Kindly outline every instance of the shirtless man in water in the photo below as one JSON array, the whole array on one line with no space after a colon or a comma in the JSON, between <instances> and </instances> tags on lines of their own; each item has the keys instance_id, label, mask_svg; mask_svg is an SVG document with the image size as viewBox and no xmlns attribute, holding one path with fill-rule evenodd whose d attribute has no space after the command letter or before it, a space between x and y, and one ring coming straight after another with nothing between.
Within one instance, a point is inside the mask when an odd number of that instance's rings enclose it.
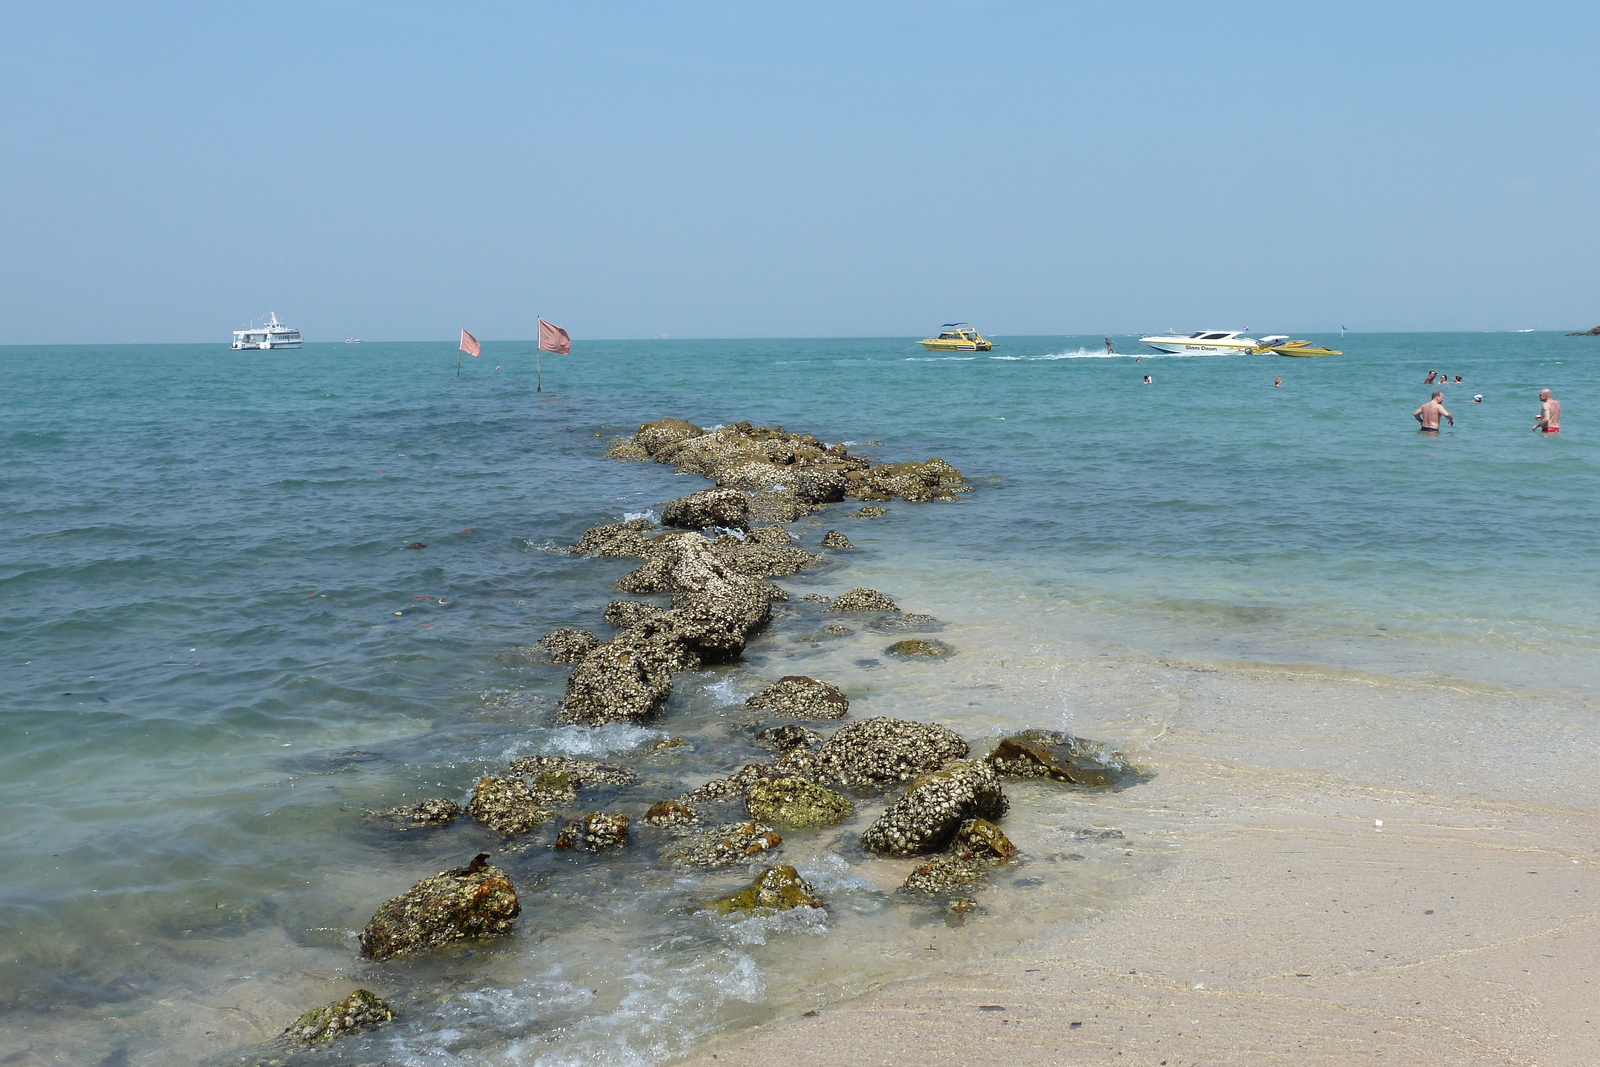
<instances>
[{"instance_id":1,"label":"shirtless man in water","mask_svg":"<svg viewBox=\"0 0 1600 1067\"><path fill-rule=\"evenodd\" d=\"M1414 412L1414 416L1420 424L1420 432L1431 433L1439 433L1441 416L1449 421L1450 425L1454 425L1453 417L1443 406L1443 392L1435 390L1430 400L1422 405Z\"/></svg>"},{"instance_id":2,"label":"shirtless man in water","mask_svg":"<svg viewBox=\"0 0 1600 1067\"><path fill-rule=\"evenodd\" d=\"M1546 434L1560 434L1560 421L1561 405L1559 401L1554 399L1550 390L1547 388L1540 391L1539 396L1541 404L1541 411L1534 424L1534 429L1539 430Z\"/></svg>"}]
</instances>

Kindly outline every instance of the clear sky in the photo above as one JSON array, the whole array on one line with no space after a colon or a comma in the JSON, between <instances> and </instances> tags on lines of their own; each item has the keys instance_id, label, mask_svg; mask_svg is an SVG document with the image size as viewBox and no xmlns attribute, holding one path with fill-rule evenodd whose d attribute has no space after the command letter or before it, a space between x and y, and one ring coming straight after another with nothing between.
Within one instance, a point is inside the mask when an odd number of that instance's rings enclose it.
<instances>
[{"instance_id":1,"label":"clear sky","mask_svg":"<svg viewBox=\"0 0 1600 1067\"><path fill-rule=\"evenodd\" d=\"M1250 327L1258 331L1586 328L1599 323L1600 3L472 3L205 3L10 2L0 11L0 343L214 341L270 308L313 340L450 338L463 325L485 338L531 338L541 314L582 338L909 335L961 318L996 336Z\"/></svg>"}]
</instances>

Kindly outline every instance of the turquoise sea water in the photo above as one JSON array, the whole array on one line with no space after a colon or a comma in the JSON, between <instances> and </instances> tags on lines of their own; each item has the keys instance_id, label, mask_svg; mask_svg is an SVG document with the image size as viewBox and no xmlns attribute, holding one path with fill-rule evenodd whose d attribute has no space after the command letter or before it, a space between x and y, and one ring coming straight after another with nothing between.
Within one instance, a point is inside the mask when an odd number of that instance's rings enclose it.
<instances>
[{"instance_id":1,"label":"turquoise sea water","mask_svg":"<svg viewBox=\"0 0 1600 1067\"><path fill-rule=\"evenodd\" d=\"M466 843L399 844L363 828L359 812L432 789L458 795L509 749L619 754L643 744L643 730L586 740L544 725L567 671L514 651L560 625L594 628L626 561L581 560L545 549L704 485L659 466L603 461L606 439L668 413L708 425L743 419L807 430L881 460L946 458L978 486L958 505L895 506L884 523L849 527L874 584L952 619L1023 617L1045 605L1061 632L1167 655L1309 663L1600 695L1600 432L1600 340L1544 334L1361 334L1313 340L1346 350L1331 358L1106 356L1099 338L1003 338L994 354L933 355L902 339L579 342L572 357L544 357L544 392L535 392L532 343L493 343L457 377L449 344L311 345L297 352L235 353L220 345L0 348L0 664L0 802L0 1027L33 1062L177 1062L219 1052L221 1028L152 1008L223 974L290 986L289 971L335 967L382 892L459 861ZM649 979L678 1007L655 1015L563 971L584 946L552 949L547 986L485 978L460 959L426 976L427 989L485 998L465 1016L417 1010L384 1048L394 1062L657 1062L718 1027L754 1018L780 983L753 947L671 952L671 932L611 976L624 987ZM1430 368L1464 376L1445 390L1456 428L1422 436L1411 418ZM1529 432L1544 385L1566 404L1559 440ZM715 707L718 676L679 689L687 722ZM497 1016L491 985L532 999Z\"/></svg>"}]
</instances>

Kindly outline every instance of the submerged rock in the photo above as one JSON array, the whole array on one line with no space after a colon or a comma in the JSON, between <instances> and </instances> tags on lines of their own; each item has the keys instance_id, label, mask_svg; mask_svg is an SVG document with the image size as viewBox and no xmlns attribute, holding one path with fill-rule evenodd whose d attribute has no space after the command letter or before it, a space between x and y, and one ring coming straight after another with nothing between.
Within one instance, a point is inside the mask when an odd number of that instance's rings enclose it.
<instances>
[{"instance_id":1,"label":"submerged rock","mask_svg":"<svg viewBox=\"0 0 1600 1067\"><path fill-rule=\"evenodd\" d=\"M956 494L970 491L959 471L941 459L932 458L924 463L879 464L850 474L848 495L858 500L888 500L898 496L911 502L952 501Z\"/></svg>"},{"instance_id":2,"label":"submerged rock","mask_svg":"<svg viewBox=\"0 0 1600 1067\"><path fill-rule=\"evenodd\" d=\"M872 627L880 631L903 632L937 632L942 630L946 623L934 616L922 613L897 613L882 615L871 623Z\"/></svg>"},{"instance_id":3,"label":"submerged rock","mask_svg":"<svg viewBox=\"0 0 1600 1067\"><path fill-rule=\"evenodd\" d=\"M986 759L1001 776L1016 778L1046 778L1096 788L1114 788L1121 779L1138 774L1131 767L1099 743L1084 740L1062 732L1031 729L1002 739Z\"/></svg>"},{"instance_id":4,"label":"submerged rock","mask_svg":"<svg viewBox=\"0 0 1600 1067\"><path fill-rule=\"evenodd\" d=\"M848 698L835 686L807 676L792 675L783 677L746 701L747 708L767 709L789 717L805 719L835 719L845 717L849 708Z\"/></svg>"},{"instance_id":5,"label":"submerged rock","mask_svg":"<svg viewBox=\"0 0 1600 1067\"><path fill-rule=\"evenodd\" d=\"M534 755L511 760L510 768L513 773L538 778L554 775L564 776L569 779L575 789L596 785L629 785L637 782L637 776L631 771L623 767L567 757Z\"/></svg>"},{"instance_id":6,"label":"submerged rock","mask_svg":"<svg viewBox=\"0 0 1600 1067\"><path fill-rule=\"evenodd\" d=\"M749 496L742 490L734 487L718 486L670 502L663 507L662 520L664 525L683 528L698 529L709 527L743 529L748 523L750 504Z\"/></svg>"},{"instance_id":7,"label":"submerged rock","mask_svg":"<svg viewBox=\"0 0 1600 1067\"><path fill-rule=\"evenodd\" d=\"M509 936L521 909L515 889L505 872L489 864L487 854L480 854L468 866L455 868L423 880L407 892L384 903L359 935L362 955L375 960L384 960L465 939Z\"/></svg>"},{"instance_id":8,"label":"submerged rock","mask_svg":"<svg viewBox=\"0 0 1600 1067\"><path fill-rule=\"evenodd\" d=\"M834 790L801 778L789 777L753 783L745 794L746 810L753 819L784 829L815 829L838 825L851 815L853 808L849 799Z\"/></svg>"},{"instance_id":9,"label":"submerged rock","mask_svg":"<svg viewBox=\"0 0 1600 1067\"><path fill-rule=\"evenodd\" d=\"M356 989L346 997L325 1006L308 1010L284 1031L281 1037L290 1043L311 1046L323 1045L345 1035L370 1030L393 1020L394 1014L389 1004L366 989Z\"/></svg>"},{"instance_id":10,"label":"submerged rock","mask_svg":"<svg viewBox=\"0 0 1600 1067\"><path fill-rule=\"evenodd\" d=\"M544 805L547 796L536 795L522 778L485 775L479 780L467 810L474 820L506 836L523 834L558 817Z\"/></svg>"},{"instance_id":11,"label":"submerged rock","mask_svg":"<svg viewBox=\"0 0 1600 1067\"><path fill-rule=\"evenodd\" d=\"M581 819L570 822L559 831L553 846L559 849L578 849L590 851L607 851L621 849L628 841L630 820L626 814L608 815L598 812L592 812L585 815Z\"/></svg>"},{"instance_id":12,"label":"submerged rock","mask_svg":"<svg viewBox=\"0 0 1600 1067\"><path fill-rule=\"evenodd\" d=\"M781 865L764 869L749 886L730 896L713 901L705 909L722 915L737 914L741 915L765 911L791 910L798 907L819 908L824 907L814 889L792 866Z\"/></svg>"},{"instance_id":13,"label":"submerged rock","mask_svg":"<svg viewBox=\"0 0 1600 1067\"><path fill-rule=\"evenodd\" d=\"M650 807L642 818L644 822L652 826L667 828L689 825L698 822L700 818L699 813L688 804L679 801L668 800L658 802Z\"/></svg>"},{"instance_id":14,"label":"submerged rock","mask_svg":"<svg viewBox=\"0 0 1600 1067\"><path fill-rule=\"evenodd\" d=\"M428 798L417 802L371 813L371 818L391 822L403 829L444 826L460 816L464 809L453 800L442 798Z\"/></svg>"},{"instance_id":15,"label":"submerged rock","mask_svg":"<svg viewBox=\"0 0 1600 1067\"><path fill-rule=\"evenodd\" d=\"M579 662L599 645L598 637L590 631L579 629L559 629L544 636L540 641L540 645L547 651L552 662L560 664L575 664Z\"/></svg>"},{"instance_id":16,"label":"submerged rock","mask_svg":"<svg viewBox=\"0 0 1600 1067\"><path fill-rule=\"evenodd\" d=\"M651 459L649 452L644 448L636 444L629 438L617 438L612 441L605 455L606 458L624 461L647 461Z\"/></svg>"},{"instance_id":17,"label":"submerged rock","mask_svg":"<svg viewBox=\"0 0 1600 1067\"><path fill-rule=\"evenodd\" d=\"M889 787L968 755L968 746L961 737L942 725L877 716L849 724L837 731L814 752L799 750L787 754L778 763L779 769L819 780L839 783L849 788L879 789Z\"/></svg>"},{"instance_id":18,"label":"submerged rock","mask_svg":"<svg viewBox=\"0 0 1600 1067\"><path fill-rule=\"evenodd\" d=\"M904 658L943 658L954 654L956 650L953 646L936 639L913 638L895 642L885 649L886 654Z\"/></svg>"},{"instance_id":19,"label":"submerged rock","mask_svg":"<svg viewBox=\"0 0 1600 1067\"><path fill-rule=\"evenodd\" d=\"M781 754L797 749L810 749L822 743L822 736L805 727L795 724L786 724L765 728L755 735L756 740L773 748Z\"/></svg>"},{"instance_id":20,"label":"submerged rock","mask_svg":"<svg viewBox=\"0 0 1600 1067\"><path fill-rule=\"evenodd\" d=\"M663 860L669 866L680 869L725 867L747 862L780 846L783 838L772 827L756 821L727 824L691 837L678 846L663 853Z\"/></svg>"},{"instance_id":21,"label":"submerged rock","mask_svg":"<svg viewBox=\"0 0 1600 1067\"><path fill-rule=\"evenodd\" d=\"M905 793L891 805L862 835L862 846L870 851L893 855L911 855L939 851L951 842L968 818L997 819L1004 815L1008 805L993 767L986 762L974 760L956 763L946 768L916 778Z\"/></svg>"},{"instance_id":22,"label":"submerged rock","mask_svg":"<svg viewBox=\"0 0 1600 1067\"><path fill-rule=\"evenodd\" d=\"M771 764L753 763L745 766L731 776L711 780L684 795L683 799L688 803L720 801L745 797L754 784L784 777L784 773Z\"/></svg>"},{"instance_id":23,"label":"submerged rock","mask_svg":"<svg viewBox=\"0 0 1600 1067\"><path fill-rule=\"evenodd\" d=\"M843 612L898 611L898 607L892 599L878 591L863 587L857 587L851 589L834 600L831 605L834 611Z\"/></svg>"},{"instance_id":24,"label":"submerged rock","mask_svg":"<svg viewBox=\"0 0 1600 1067\"><path fill-rule=\"evenodd\" d=\"M831 529L825 533L820 542L821 547L836 549L850 549L854 547L849 538L837 530Z\"/></svg>"},{"instance_id":25,"label":"submerged rock","mask_svg":"<svg viewBox=\"0 0 1600 1067\"><path fill-rule=\"evenodd\" d=\"M873 518L885 516L888 512L886 508L876 505L869 505L850 513L848 517L859 518Z\"/></svg>"}]
</instances>

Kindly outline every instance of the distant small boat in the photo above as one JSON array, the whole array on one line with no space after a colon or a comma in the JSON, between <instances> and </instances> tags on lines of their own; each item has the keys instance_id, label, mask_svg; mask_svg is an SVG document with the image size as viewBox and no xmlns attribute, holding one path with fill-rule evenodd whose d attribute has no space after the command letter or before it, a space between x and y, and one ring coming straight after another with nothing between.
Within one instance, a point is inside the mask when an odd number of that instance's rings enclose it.
<instances>
[{"instance_id":1,"label":"distant small boat","mask_svg":"<svg viewBox=\"0 0 1600 1067\"><path fill-rule=\"evenodd\" d=\"M1263 337L1258 346L1250 350L1252 354L1274 353L1282 356L1301 357L1310 357L1343 354L1341 350L1337 350L1316 346L1305 340L1292 340L1286 335Z\"/></svg>"},{"instance_id":2,"label":"distant small boat","mask_svg":"<svg viewBox=\"0 0 1600 1067\"><path fill-rule=\"evenodd\" d=\"M935 337L918 341L927 350L956 351L989 351L994 347L993 343L985 339L967 323L945 323L941 328L941 332Z\"/></svg>"},{"instance_id":3,"label":"distant small boat","mask_svg":"<svg viewBox=\"0 0 1600 1067\"><path fill-rule=\"evenodd\" d=\"M274 313L270 312L263 324L261 319L254 320L243 329L233 331L232 349L237 350L255 349L264 350L283 348L301 348L302 336L300 332L278 322Z\"/></svg>"},{"instance_id":4,"label":"distant small boat","mask_svg":"<svg viewBox=\"0 0 1600 1067\"><path fill-rule=\"evenodd\" d=\"M1520 329L1513 332L1519 333L1528 333L1535 332L1535 329Z\"/></svg>"},{"instance_id":5,"label":"distant small boat","mask_svg":"<svg viewBox=\"0 0 1600 1067\"><path fill-rule=\"evenodd\" d=\"M345 338L345 343L350 344L358 344L363 343L361 338L356 337Z\"/></svg>"}]
</instances>

